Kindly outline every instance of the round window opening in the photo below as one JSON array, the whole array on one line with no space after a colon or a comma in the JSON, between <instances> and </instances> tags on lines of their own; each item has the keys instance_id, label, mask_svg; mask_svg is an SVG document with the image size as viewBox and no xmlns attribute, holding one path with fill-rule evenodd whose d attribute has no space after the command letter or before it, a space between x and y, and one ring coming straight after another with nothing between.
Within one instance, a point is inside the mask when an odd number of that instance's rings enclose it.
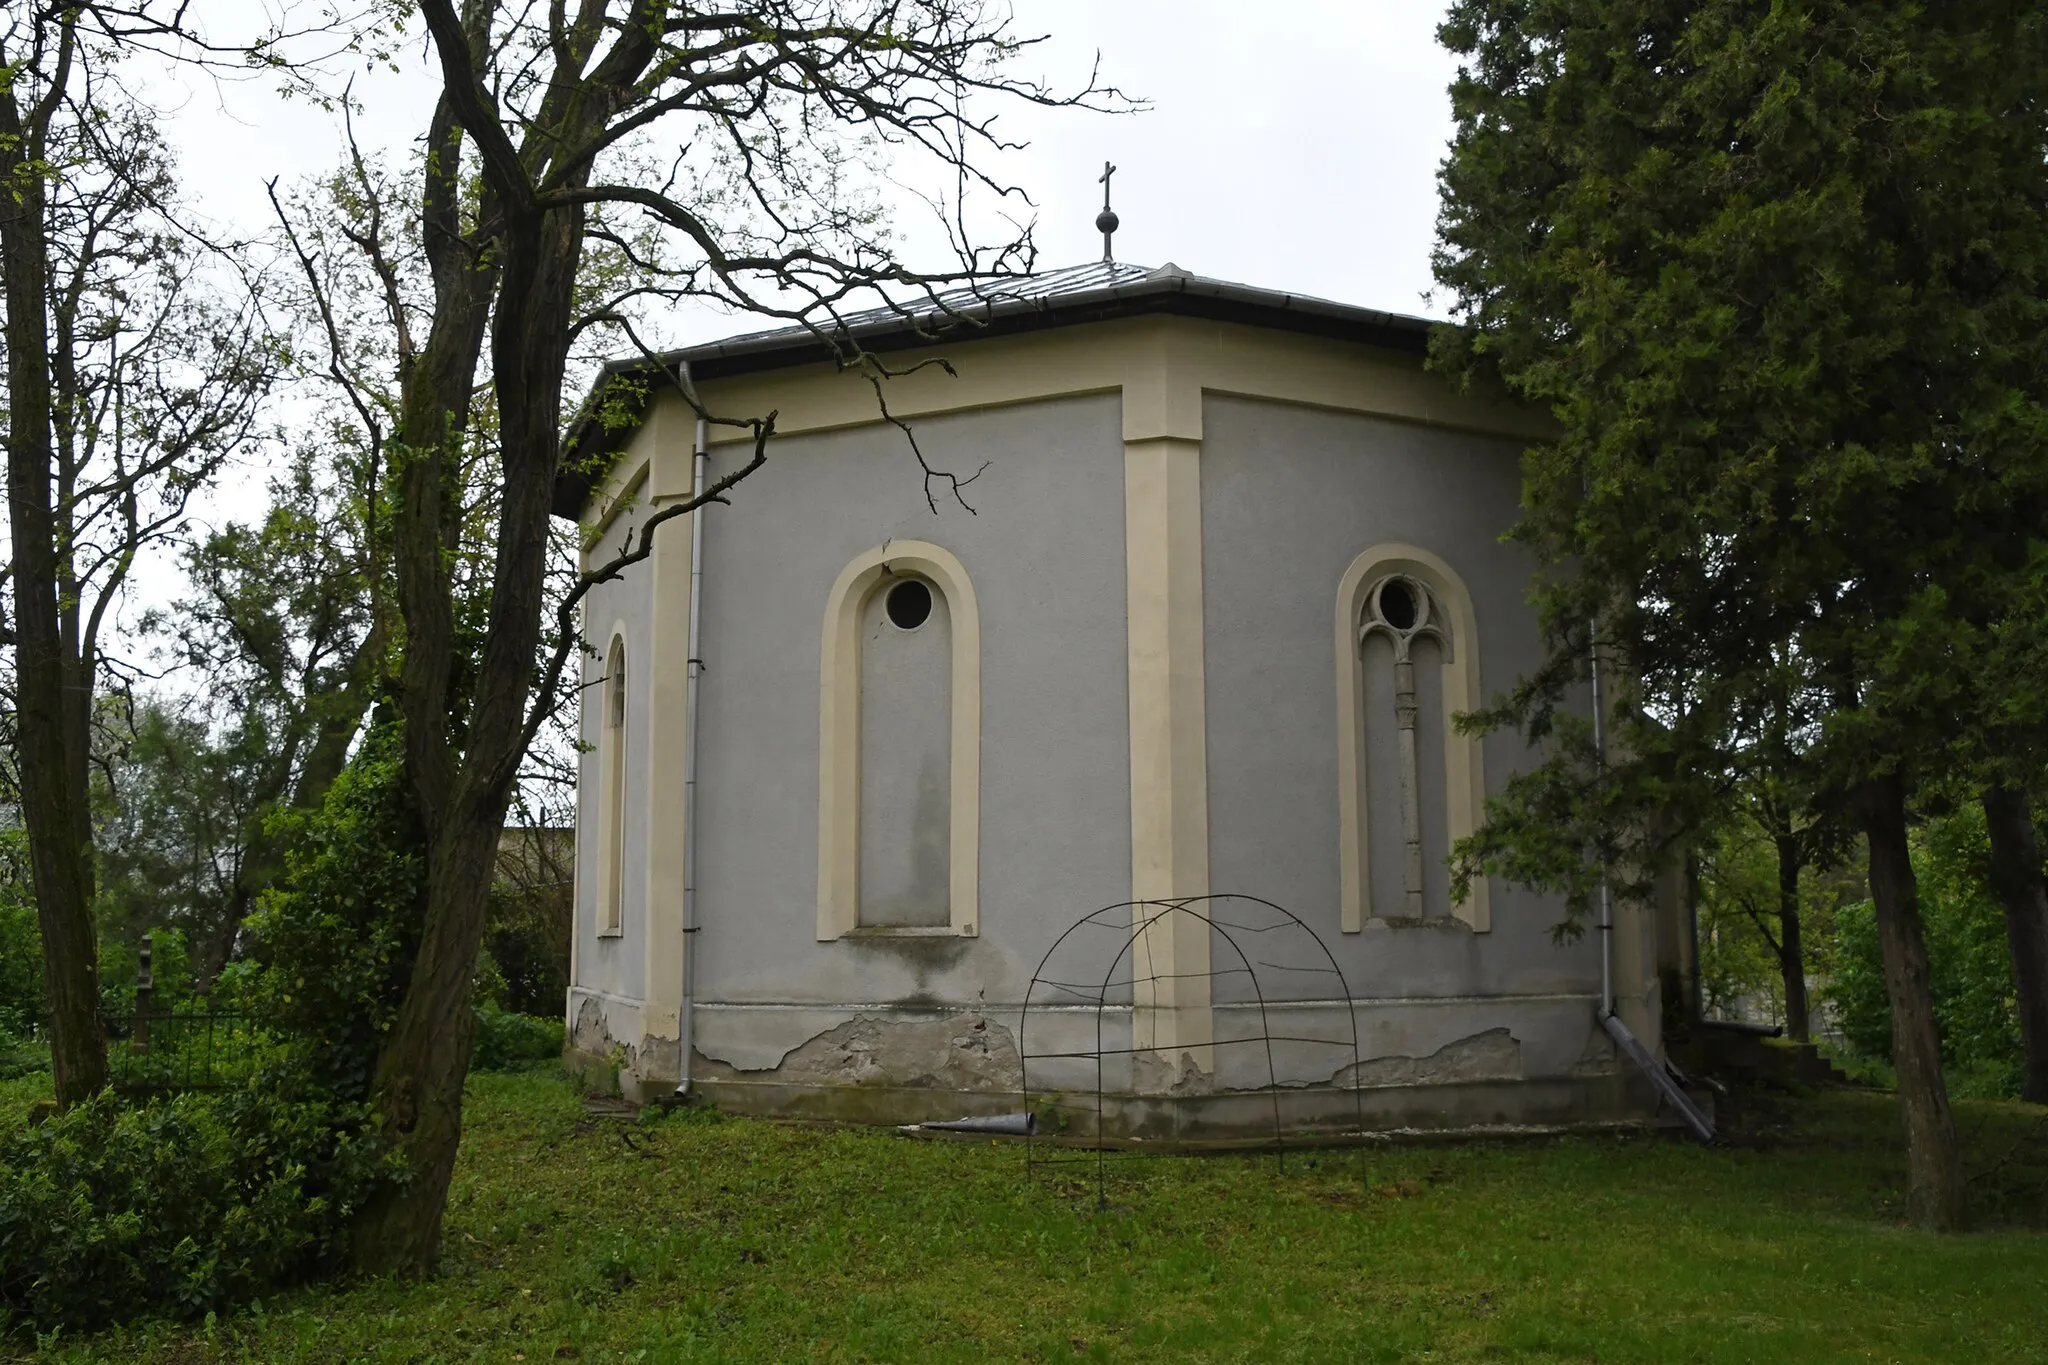
<instances>
[{"instance_id":1,"label":"round window opening","mask_svg":"<svg viewBox=\"0 0 2048 1365\"><path fill-rule=\"evenodd\" d=\"M1418 617L1418 605L1412 587L1402 579L1388 579L1379 589L1379 607L1382 618L1397 631L1406 631L1416 624Z\"/></svg>"},{"instance_id":2,"label":"round window opening","mask_svg":"<svg viewBox=\"0 0 2048 1365\"><path fill-rule=\"evenodd\" d=\"M889 590L885 600L885 610L891 622L901 630L913 630L925 623L932 611L932 594L928 584L916 579L904 579Z\"/></svg>"}]
</instances>

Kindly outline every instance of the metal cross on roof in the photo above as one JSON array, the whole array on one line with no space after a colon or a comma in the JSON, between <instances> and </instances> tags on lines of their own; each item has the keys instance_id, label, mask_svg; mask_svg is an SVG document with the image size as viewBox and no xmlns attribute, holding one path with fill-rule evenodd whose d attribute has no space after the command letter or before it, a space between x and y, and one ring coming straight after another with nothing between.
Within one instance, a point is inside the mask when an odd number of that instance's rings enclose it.
<instances>
[{"instance_id":1,"label":"metal cross on roof","mask_svg":"<svg viewBox=\"0 0 2048 1365\"><path fill-rule=\"evenodd\" d=\"M1112 236L1119 226L1119 219L1110 205L1111 179L1117 168L1105 160L1105 170L1099 181L1104 187L1104 204L1094 223L1103 236L1103 262L1113 261L1112 246Z\"/></svg>"}]
</instances>

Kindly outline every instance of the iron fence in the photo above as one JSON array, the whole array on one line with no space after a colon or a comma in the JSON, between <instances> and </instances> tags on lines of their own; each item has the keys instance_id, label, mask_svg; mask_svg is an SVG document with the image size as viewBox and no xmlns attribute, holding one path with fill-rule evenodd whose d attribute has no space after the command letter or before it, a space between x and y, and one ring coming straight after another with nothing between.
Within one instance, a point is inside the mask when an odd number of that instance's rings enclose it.
<instances>
[{"instance_id":1,"label":"iron fence","mask_svg":"<svg viewBox=\"0 0 2048 1365\"><path fill-rule=\"evenodd\" d=\"M265 1037L246 1014L210 1010L167 1010L139 1009L129 1016L109 1018L109 1081L119 1093L142 1095L221 1089L252 1074L264 1049Z\"/></svg>"},{"instance_id":2,"label":"iron fence","mask_svg":"<svg viewBox=\"0 0 2048 1365\"><path fill-rule=\"evenodd\" d=\"M205 1006L183 1009L158 1007L154 1001L153 954L150 936L144 934L140 947L134 1010L128 1014L107 1016L109 1080L116 1092L139 1096L220 1089L249 1077L260 1064L270 1039L247 1014Z\"/></svg>"}]
</instances>

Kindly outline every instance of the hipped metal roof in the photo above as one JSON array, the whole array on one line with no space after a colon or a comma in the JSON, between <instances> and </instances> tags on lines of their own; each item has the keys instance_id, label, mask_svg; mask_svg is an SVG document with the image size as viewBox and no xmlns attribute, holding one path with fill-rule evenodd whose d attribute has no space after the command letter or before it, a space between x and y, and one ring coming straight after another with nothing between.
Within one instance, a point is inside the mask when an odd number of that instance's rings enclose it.
<instances>
[{"instance_id":1,"label":"hipped metal roof","mask_svg":"<svg viewBox=\"0 0 2048 1365\"><path fill-rule=\"evenodd\" d=\"M1433 324L1429 320L1197 276L1169 263L1155 269L1122 262L1098 262L1034 275L987 281L895 307L883 306L844 316L838 329L874 353L967 342L1048 328L1154 314L1187 316L1276 328L1422 354ZM787 326L675 350L651 359L639 356L607 363L570 434L564 471L556 480L552 509L557 516L578 519L591 490L590 476L567 469L573 463L587 469L599 463L583 458L615 448L630 434L630 427L606 427L595 418L595 398L614 377L688 365L696 382L832 360L834 351L818 332L803 326Z\"/></svg>"}]
</instances>

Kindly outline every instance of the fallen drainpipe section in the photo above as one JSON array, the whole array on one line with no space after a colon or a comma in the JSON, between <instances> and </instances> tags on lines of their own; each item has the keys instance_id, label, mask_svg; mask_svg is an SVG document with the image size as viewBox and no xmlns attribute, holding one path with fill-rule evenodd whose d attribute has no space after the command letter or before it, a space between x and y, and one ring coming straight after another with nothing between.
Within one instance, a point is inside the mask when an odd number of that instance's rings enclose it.
<instances>
[{"instance_id":1,"label":"fallen drainpipe section","mask_svg":"<svg viewBox=\"0 0 2048 1365\"><path fill-rule=\"evenodd\" d=\"M1691 1099L1663 1063L1629 1030L1616 1012L1613 979L1613 940L1614 922L1612 890L1603 853L1599 881L1599 929L1601 953L1601 989L1598 1020L1623 1053L1643 1072L1688 1128L1702 1143L1711 1145L1717 1136L1712 1121ZM1605 775L1604 712L1597 632L1589 640L1589 651L1596 772Z\"/></svg>"},{"instance_id":2,"label":"fallen drainpipe section","mask_svg":"<svg viewBox=\"0 0 2048 1365\"><path fill-rule=\"evenodd\" d=\"M966 1117L954 1120L926 1122L911 1126L917 1130L972 1133L1008 1136L1034 1136L1036 1131L1036 1115L1030 1111L988 1116Z\"/></svg>"},{"instance_id":3,"label":"fallen drainpipe section","mask_svg":"<svg viewBox=\"0 0 2048 1365\"><path fill-rule=\"evenodd\" d=\"M1627 1027L1612 1010L1601 1014L1600 1023L1622 1050L1651 1081L1696 1137L1704 1144L1713 1145L1716 1135L1713 1123L1678 1084L1669 1071Z\"/></svg>"}]
</instances>

